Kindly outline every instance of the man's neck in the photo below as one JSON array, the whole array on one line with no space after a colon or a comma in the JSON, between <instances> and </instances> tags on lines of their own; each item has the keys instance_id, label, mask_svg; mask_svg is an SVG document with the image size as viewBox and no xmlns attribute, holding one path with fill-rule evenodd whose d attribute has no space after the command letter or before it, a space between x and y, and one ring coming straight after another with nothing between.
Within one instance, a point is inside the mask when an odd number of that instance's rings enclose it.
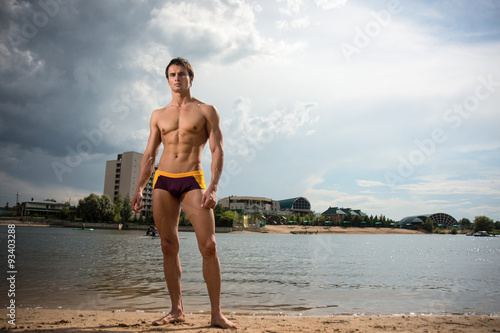
<instances>
[{"instance_id":1,"label":"man's neck","mask_svg":"<svg viewBox=\"0 0 500 333\"><path fill-rule=\"evenodd\" d=\"M193 98L190 91L189 90L186 92L172 92L172 99L171 103L180 106L184 105L191 102Z\"/></svg>"}]
</instances>

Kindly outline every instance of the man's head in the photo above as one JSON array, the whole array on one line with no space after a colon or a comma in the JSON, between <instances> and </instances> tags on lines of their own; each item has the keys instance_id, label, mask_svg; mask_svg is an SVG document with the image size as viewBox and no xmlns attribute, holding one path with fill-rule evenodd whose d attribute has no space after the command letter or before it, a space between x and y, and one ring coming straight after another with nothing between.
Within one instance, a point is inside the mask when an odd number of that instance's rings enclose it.
<instances>
[{"instance_id":1,"label":"man's head","mask_svg":"<svg viewBox=\"0 0 500 333\"><path fill-rule=\"evenodd\" d=\"M165 74L168 81L168 71L171 65L175 65L182 66L187 70L188 74L191 79L191 82L194 77L194 73L193 69L191 65L186 59L178 57L171 60L167 67L166 66Z\"/></svg>"}]
</instances>

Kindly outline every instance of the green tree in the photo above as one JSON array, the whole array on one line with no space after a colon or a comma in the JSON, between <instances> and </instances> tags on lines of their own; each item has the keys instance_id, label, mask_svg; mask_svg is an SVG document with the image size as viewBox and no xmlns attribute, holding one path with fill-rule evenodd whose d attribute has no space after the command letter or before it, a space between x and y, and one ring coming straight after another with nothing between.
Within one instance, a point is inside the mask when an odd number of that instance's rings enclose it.
<instances>
[{"instance_id":1,"label":"green tree","mask_svg":"<svg viewBox=\"0 0 500 333\"><path fill-rule=\"evenodd\" d=\"M213 210L214 216L221 215L224 213L224 207L223 209L222 204L218 203L217 203Z\"/></svg>"},{"instance_id":2,"label":"green tree","mask_svg":"<svg viewBox=\"0 0 500 333\"><path fill-rule=\"evenodd\" d=\"M223 214L223 215L226 219L234 221L238 221L240 217L239 216L238 212L229 210L226 210Z\"/></svg>"},{"instance_id":3,"label":"green tree","mask_svg":"<svg viewBox=\"0 0 500 333\"><path fill-rule=\"evenodd\" d=\"M227 210L220 214L218 220L216 220L216 226L221 227L232 227L234 223L234 221L238 221L239 219L239 215L236 211ZM253 217L255 221L255 216L253 216Z\"/></svg>"},{"instance_id":4,"label":"green tree","mask_svg":"<svg viewBox=\"0 0 500 333\"><path fill-rule=\"evenodd\" d=\"M127 223L130 222L133 212L131 204L131 199L129 194L127 193L123 201L123 207L122 205L121 215L122 221L123 223Z\"/></svg>"},{"instance_id":5,"label":"green tree","mask_svg":"<svg viewBox=\"0 0 500 333\"><path fill-rule=\"evenodd\" d=\"M191 224L184 211L182 209L181 211L179 221L179 225L184 226L190 226Z\"/></svg>"},{"instance_id":6,"label":"green tree","mask_svg":"<svg viewBox=\"0 0 500 333\"><path fill-rule=\"evenodd\" d=\"M465 218L462 218L459 222L459 226L464 229L471 229L472 227L472 223L469 219Z\"/></svg>"},{"instance_id":7,"label":"green tree","mask_svg":"<svg viewBox=\"0 0 500 333\"><path fill-rule=\"evenodd\" d=\"M112 221L114 215L113 206L108 196L106 195L99 196L93 193L89 194L91 195L79 200L78 205L76 211L77 214L83 221L94 222Z\"/></svg>"},{"instance_id":8,"label":"green tree","mask_svg":"<svg viewBox=\"0 0 500 333\"><path fill-rule=\"evenodd\" d=\"M98 195L91 193L90 195L84 198L79 200L76 210L76 214L84 221L95 222L99 221L100 217L100 199Z\"/></svg>"},{"instance_id":9,"label":"green tree","mask_svg":"<svg viewBox=\"0 0 500 333\"><path fill-rule=\"evenodd\" d=\"M483 231L485 231L490 232L494 230L495 226L493 220L485 216L476 216L474 220L474 232Z\"/></svg>"},{"instance_id":10,"label":"green tree","mask_svg":"<svg viewBox=\"0 0 500 333\"><path fill-rule=\"evenodd\" d=\"M356 227L360 227L360 223L361 221L359 215L354 215L351 222L351 226Z\"/></svg>"},{"instance_id":11,"label":"green tree","mask_svg":"<svg viewBox=\"0 0 500 333\"><path fill-rule=\"evenodd\" d=\"M150 225L155 225L154 219L152 215L148 215L145 219L145 224Z\"/></svg>"},{"instance_id":12,"label":"green tree","mask_svg":"<svg viewBox=\"0 0 500 333\"><path fill-rule=\"evenodd\" d=\"M68 207L66 206L64 207L62 207L58 215L59 215L59 218L65 220L69 219L70 215L70 211Z\"/></svg>"},{"instance_id":13,"label":"green tree","mask_svg":"<svg viewBox=\"0 0 500 333\"><path fill-rule=\"evenodd\" d=\"M433 229L434 229L433 225L434 223L433 221L429 216L424 223L423 225L423 229L431 233L433 233Z\"/></svg>"},{"instance_id":14,"label":"green tree","mask_svg":"<svg viewBox=\"0 0 500 333\"><path fill-rule=\"evenodd\" d=\"M100 221L103 222L113 222L114 218L114 209L113 204L108 196L103 194L100 198Z\"/></svg>"},{"instance_id":15,"label":"green tree","mask_svg":"<svg viewBox=\"0 0 500 333\"><path fill-rule=\"evenodd\" d=\"M122 214L123 205L123 201L121 198L121 194L119 193L116 195L115 196L113 202L113 222L120 222L122 219L121 212Z\"/></svg>"}]
</instances>

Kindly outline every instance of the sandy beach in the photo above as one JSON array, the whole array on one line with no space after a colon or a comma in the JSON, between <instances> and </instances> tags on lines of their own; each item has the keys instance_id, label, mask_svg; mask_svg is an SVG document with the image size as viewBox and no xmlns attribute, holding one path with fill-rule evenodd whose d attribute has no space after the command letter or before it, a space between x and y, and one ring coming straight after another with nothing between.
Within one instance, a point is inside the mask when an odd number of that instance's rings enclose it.
<instances>
[{"instance_id":1,"label":"sandy beach","mask_svg":"<svg viewBox=\"0 0 500 333\"><path fill-rule=\"evenodd\" d=\"M250 333L265 332L439 332L443 333L452 332L500 332L500 317L480 316L437 316L425 315L361 316L333 316L313 317L227 314L228 318L240 327L235 332L246 332ZM58 333L71 332L210 332L235 331L215 328L209 326L210 317L206 314L188 314L186 323L171 324L159 327L150 325L153 321L162 317L163 313L130 312L58 310L40 309L16 309L16 327L9 324L6 309L1 309L0 329L15 332L54 332Z\"/></svg>"},{"instance_id":2,"label":"sandy beach","mask_svg":"<svg viewBox=\"0 0 500 333\"><path fill-rule=\"evenodd\" d=\"M292 225L267 225L264 227L260 228L260 231L252 230L251 229L239 231L234 230L230 233L259 233L282 234L289 234L293 232L305 232L323 234L427 234L426 232L414 230L395 228L384 228L366 227L362 228L356 227L349 227L345 228L338 226L332 226L328 227L324 226L314 226ZM0 225L14 224L19 227L21 226L28 227L50 227L48 223L41 221L40 222L11 220L0 220Z\"/></svg>"},{"instance_id":3,"label":"sandy beach","mask_svg":"<svg viewBox=\"0 0 500 333\"><path fill-rule=\"evenodd\" d=\"M345 228L338 226L324 227L326 226L307 226L275 225L267 225L261 229L260 233L285 234L289 234L293 232L302 232L306 231L311 233L326 234L426 234L425 232L414 230L395 228L376 228L372 227L358 228L353 227Z\"/></svg>"}]
</instances>

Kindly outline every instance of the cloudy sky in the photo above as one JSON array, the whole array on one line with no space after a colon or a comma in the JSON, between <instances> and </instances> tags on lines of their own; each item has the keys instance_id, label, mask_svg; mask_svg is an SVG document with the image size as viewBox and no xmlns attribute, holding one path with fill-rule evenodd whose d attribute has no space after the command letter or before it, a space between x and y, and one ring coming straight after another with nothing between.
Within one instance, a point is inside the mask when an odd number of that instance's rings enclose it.
<instances>
[{"instance_id":1,"label":"cloudy sky","mask_svg":"<svg viewBox=\"0 0 500 333\"><path fill-rule=\"evenodd\" d=\"M167 104L171 97L163 72L170 59L181 55L191 62L196 73L192 93L205 102L216 106L221 115L227 161L217 197L232 195L265 196L276 200L304 196L312 203L312 209L320 214L330 206L349 207L374 215L382 214L397 220L409 215L444 212L458 219L485 215L500 221L500 2L491 0L418 1L396 0L332 0L94 1L60 0L22 1L1 1L0 7L0 205L15 204L17 192L20 201L51 198L74 203L91 192L102 194L106 161L125 151L144 152L151 111ZM210 179L210 155L205 151L204 170Z\"/></svg>"}]
</instances>

